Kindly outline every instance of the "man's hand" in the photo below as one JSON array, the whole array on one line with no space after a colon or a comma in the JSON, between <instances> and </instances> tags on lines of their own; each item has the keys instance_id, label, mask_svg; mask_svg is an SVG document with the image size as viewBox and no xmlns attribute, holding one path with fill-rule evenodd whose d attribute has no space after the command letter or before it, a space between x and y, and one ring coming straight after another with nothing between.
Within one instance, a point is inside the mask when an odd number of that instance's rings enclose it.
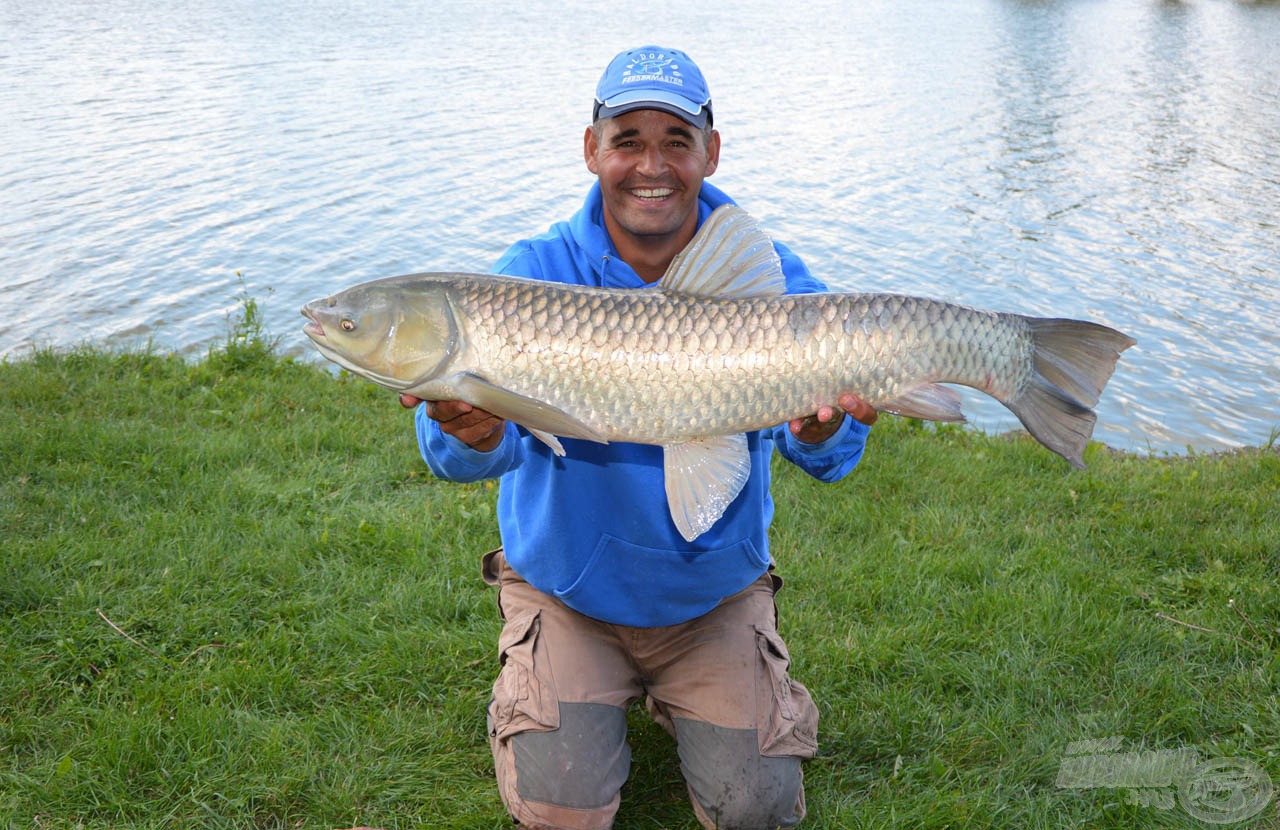
<instances>
[{"instance_id":1,"label":"man's hand","mask_svg":"<svg viewBox=\"0 0 1280 830\"><path fill-rule=\"evenodd\" d=\"M442 432L481 452L489 452L496 448L501 442L505 432L505 420L488 412L461 401L426 401L428 416L440 424ZM400 394L400 403L407 408L413 408L424 401L409 394Z\"/></svg>"},{"instance_id":2,"label":"man's hand","mask_svg":"<svg viewBox=\"0 0 1280 830\"><path fill-rule=\"evenodd\" d=\"M851 394L844 394L839 399L839 409L828 406L821 407L816 414L789 422L790 431L801 442L815 444L820 443L834 435L840 426L846 413L867 426L874 424L878 417L878 412L863 400Z\"/></svg>"}]
</instances>

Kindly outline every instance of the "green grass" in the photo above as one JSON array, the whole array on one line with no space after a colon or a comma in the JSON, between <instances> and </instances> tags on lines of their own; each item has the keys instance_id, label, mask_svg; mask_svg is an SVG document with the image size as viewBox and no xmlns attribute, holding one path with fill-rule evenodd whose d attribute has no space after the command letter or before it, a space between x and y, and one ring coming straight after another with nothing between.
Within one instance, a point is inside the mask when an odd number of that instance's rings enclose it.
<instances>
[{"instance_id":1,"label":"green grass","mask_svg":"<svg viewBox=\"0 0 1280 830\"><path fill-rule=\"evenodd\" d=\"M496 669L494 596L478 579L478 555L497 544L492 484L462 485L434 481L417 455L409 415L387 391L278 356L254 322L250 300L244 325L198 363L159 352L37 351L0 369L0 827L505 827L485 736L483 710ZM797 677L811 688L822 712L820 756L806 766L810 827L1201 827L1181 809L1134 805L1122 789L1060 789L1054 782L1070 742L1117 736L1135 750L1194 748L1204 757L1242 756L1280 777L1280 456L1273 447L1224 455L1142 459L1090 448L1087 472L1077 472L1026 439L1004 438L886 418L876 428L863 466L839 485L820 485L779 463L774 553L788 584L778 599ZM632 711L634 766L618 828L694 828L673 747L663 732ZM1246 826L1280 826L1276 802Z\"/></svg>"}]
</instances>

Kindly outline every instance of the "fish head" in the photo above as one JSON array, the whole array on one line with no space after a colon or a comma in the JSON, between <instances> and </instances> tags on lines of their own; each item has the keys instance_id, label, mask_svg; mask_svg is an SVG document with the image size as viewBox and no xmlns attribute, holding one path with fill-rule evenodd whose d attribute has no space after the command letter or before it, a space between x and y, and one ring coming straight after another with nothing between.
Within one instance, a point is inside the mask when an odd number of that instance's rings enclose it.
<instances>
[{"instance_id":1,"label":"fish head","mask_svg":"<svg viewBox=\"0 0 1280 830\"><path fill-rule=\"evenodd\" d=\"M393 278L361 284L326 298L307 303L300 312L309 321L302 330L326 358L351 371L385 387L401 391L422 385L443 372L457 350L458 338L444 283L420 278Z\"/></svg>"}]
</instances>

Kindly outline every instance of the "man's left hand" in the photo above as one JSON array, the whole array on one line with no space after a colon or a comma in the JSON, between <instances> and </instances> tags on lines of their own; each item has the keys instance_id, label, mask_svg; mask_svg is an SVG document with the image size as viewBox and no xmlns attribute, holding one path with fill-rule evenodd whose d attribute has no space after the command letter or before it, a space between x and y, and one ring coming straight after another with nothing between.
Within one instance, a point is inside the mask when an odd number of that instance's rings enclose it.
<instances>
[{"instance_id":1,"label":"man's left hand","mask_svg":"<svg viewBox=\"0 0 1280 830\"><path fill-rule=\"evenodd\" d=\"M813 415L789 422L790 431L801 442L815 444L828 440L839 428L846 413L867 426L874 424L878 417L878 412L863 400L854 395L846 393L839 398L839 408L824 405Z\"/></svg>"}]
</instances>

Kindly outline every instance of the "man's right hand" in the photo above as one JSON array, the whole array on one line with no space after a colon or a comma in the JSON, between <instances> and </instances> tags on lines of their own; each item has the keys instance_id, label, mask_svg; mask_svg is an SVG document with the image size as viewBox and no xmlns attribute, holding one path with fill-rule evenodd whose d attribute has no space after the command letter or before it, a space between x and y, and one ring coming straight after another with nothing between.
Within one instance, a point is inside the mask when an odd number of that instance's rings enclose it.
<instances>
[{"instance_id":1,"label":"man's right hand","mask_svg":"<svg viewBox=\"0 0 1280 830\"><path fill-rule=\"evenodd\" d=\"M427 416L440 423L441 431L480 452L489 452L496 448L501 442L505 433L505 420L488 412L461 401L427 401ZM407 408L414 408L424 401L411 395L400 394L400 403Z\"/></svg>"}]
</instances>

